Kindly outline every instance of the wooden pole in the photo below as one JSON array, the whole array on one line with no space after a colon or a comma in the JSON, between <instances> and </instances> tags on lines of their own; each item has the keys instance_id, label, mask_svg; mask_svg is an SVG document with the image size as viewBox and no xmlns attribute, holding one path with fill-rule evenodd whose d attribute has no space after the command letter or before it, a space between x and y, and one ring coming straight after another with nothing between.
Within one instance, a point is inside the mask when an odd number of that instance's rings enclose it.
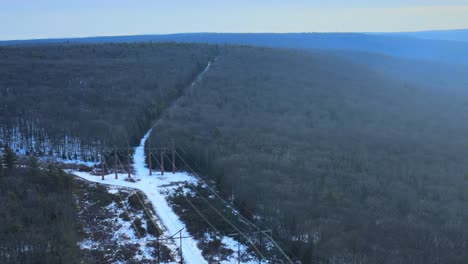
<instances>
[{"instance_id":1,"label":"wooden pole","mask_svg":"<svg viewBox=\"0 0 468 264\"><path fill-rule=\"evenodd\" d=\"M174 139L172 139L172 173L175 174L176 167L175 164L175 148Z\"/></svg>"},{"instance_id":2,"label":"wooden pole","mask_svg":"<svg viewBox=\"0 0 468 264\"><path fill-rule=\"evenodd\" d=\"M102 151L100 156L101 164L101 172L102 180L104 180L104 159Z\"/></svg>"},{"instance_id":3,"label":"wooden pole","mask_svg":"<svg viewBox=\"0 0 468 264\"><path fill-rule=\"evenodd\" d=\"M117 162L117 149L115 149L114 152L114 165L115 179L118 179L118 175Z\"/></svg>"},{"instance_id":4,"label":"wooden pole","mask_svg":"<svg viewBox=\"0 0 468 264\"><path fill-rule=\"evenodd\" d=\"M261 251L262 249L262 233L260 230L259 236L260 246L259 250ZM259 255L259 263L261 264L262 261L262 257L260 253Z\"/></svg>"},{"instance_id":5,"label":"wooden pole","mask_svg":"<svg viewBox=\"0 0 468 264\"><path fill-rule=\"evenodd\" d=\"M237 240L238 244L237 242L238 247L237 254L238 260L238 264L242 263L239 261L241 261L240 258L240 242L238 241Z\"/></svg>"},{"instance_id":6,"label":"wooden pole","mask_svg":"<svg viewBox=\"0 0 468 264\"><path fill-rule=\"evenodd\" d=\"M161 157L160 155L161 163L160 161L161 165L161 175L164 175L164 149L161 149Z\"/></svg>"},{"instance_id":7,"label":"wooden pole","mask_svg":"<svg viewBox=\"0 0 468 264\"><path fill-rule=\"evenodd\" d=\"M158 234L157 241L157 252L158 250L157 254L158 260L158 264L160 264L160 257L161 259L160 252L160 245L159 236Z\"/></svg>"},{"instance_id":8,"label":"wooden pole","mask_svg":"<svg viewBox=\"0 0 468 264\"><path fill-rule=\"evenodd\" d=\"M130 161L130 151L129 142L127 145L127 160L128 170L127 168L128 172L128 178L131 178L131 168L130 164L131 166Z\"/></svg>"},{"instance_id":9,"label":"wooden pole","mask_svg":"<svg viewBox=\"0 0 468 264\"><path fill-rule=\"evenodd\" d=\"M182 248L182 229L179 234L180 244L180 248L179 246L180 252L181 263L183 263L183 259Z\"/></svg>"},{"instance_id":10,"label":"wooden pole","mask_svg":"<svg viewBox=\"0 0 468 264\"><path fill-rule=\"evenodd\" d=\"M150 136L148 139L148 159L149 173L150 177L152 174L152 164L151 160L152 161L151 151Z\"/></svg>"}]
</instances>

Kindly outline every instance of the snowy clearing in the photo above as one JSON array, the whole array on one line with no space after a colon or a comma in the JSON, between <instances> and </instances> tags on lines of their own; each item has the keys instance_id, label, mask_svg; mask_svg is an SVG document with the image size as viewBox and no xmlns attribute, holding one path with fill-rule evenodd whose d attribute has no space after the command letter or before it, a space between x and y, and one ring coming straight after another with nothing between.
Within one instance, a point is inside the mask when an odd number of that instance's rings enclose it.
<instances>
[{"instance_id":1,"label":"snowy clearing","mask_svg":"<svg viewBox=\"0 0 468 264\"><path fill-rule=\"evenodd\" d=\"M82 172L69 170L68 172L86 180L102 184L132 188L137 189L143 192L151 203L156 213L161 220L164 227L163 236L170 237L182 229L182 236L186 237L191 235L186 232L186 226L173 211L167 200L167 195L182 183L198 184L198 179L184 172L168 173L161 175L155 171L155 175L149 176L148 169L145 164L144 147L144 143L148 137L150 132L149 131L141 141L140 145L135 149L134 166L134 172L132 176L133 181L127 181L127 174L118 174L118 179L112 174L106 175L105 180L101 180L101 176L92 175L86 172ZM193 263L195 264L208 263L203 257L195 239L189 237L182 240L183 256L186 263ZM236 241L228 237L224 237L222 241L226 246L236 252L238 246ZM237 263L237 259L235 253L230 259L220 263ZM246 247L241 244L241 250L245 251Z\"/></svg>"},{"instance_id":2,"label":"snowy clearing","mask_svg":"<svg viewBox=\"0 0 468 264\"><path fill-rule=\"evenodd\" d=\"M196 240L190 237L185 225L173 211L168 201L167 196L176 188L181 184L188 183L198 185L198 179L185 172L169 173L162 175L156 175L150 176L145 160L144 146L153 129L158 123L157 121L154 126L147 132L141 140L139 146L135 148L133 162L134 160L132 177L133 181L127 181L127 174L119 174L116 180L114 174L106 176L104 181L100 176L92 175L86 172L82 172L70 170L68 172L89 181L108 185L125 187L137 189L143 192L151 203L163 226L163 236L167 237L171 237L176 234L181 230L181 235L188 238L182 239L182 252L185 263L192 264L199 264L208 263L202 255L202 250L198 248ZM237 253L238 246L245 251L246 245L238 245L236 241L229 237L224 237L221 242ZM190 88L196 84L210 68L212 62L209 62L207 66L197 77L192 83ZM225 264L232 263L238 263L237 258L233 255L226 261L220 262ZM251 262L241 262L245 264Z\"/></svg>"}]
</instances>

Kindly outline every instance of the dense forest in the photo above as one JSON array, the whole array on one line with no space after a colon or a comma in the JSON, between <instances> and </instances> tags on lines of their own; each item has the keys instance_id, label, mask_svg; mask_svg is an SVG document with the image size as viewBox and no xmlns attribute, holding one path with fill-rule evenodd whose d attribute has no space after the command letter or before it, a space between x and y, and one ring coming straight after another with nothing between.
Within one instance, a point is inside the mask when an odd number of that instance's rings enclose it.
<instances>
[{"instance_id":1,"label":"dense forest","mask_svg":"<svg viewBox=\"0 0 468 264\"><path fill-rule=\"evenodd\" d=\"M11 149L6 148L0 163L0 197L0 253L0 263L42 263L46 264L57 263L80 263L80 253L77 244L80 238L76 204L73 194L74 180L60 169L53 167L44 170L40 169L36 158L31 158L27 165L20 168L15 167L16 157Z\"/></svg>"},{"instance_id":2,"label":"dense forest","mask_svg":"<svg viewBox=\"0 0 468 264\"><path fill-rule=\"evenodd\" d=\"M153 42L201 43L222 45L226 44L233 45L250 45L280 48L311 50L321 49L334 51L338 50L370 52L415 59L429 60L438 62L468 65L468 44L462 31L442 31L438 36L428 37L420 36L428 34L423 32L406 34L378 34L356 33L190 33L159 35L110 36L106 37L95 37L60 39L43 39L8 41L0 41L0 46L19 45L33 45L69 42L73 43L90 44L100 43Z\"/></svg>"},{"instance_id":3,"label":"dense forest","mask_svg":"<svg viewBox=\"0 0 468 264\"><path fill-rule=\"evenodd\" d=\"M214 46L198 44L155 43L73 44L0 46L0 144L11 144L3 151L0 181L0 196L4 202L0 211L0 262L40 260L46 263L59 263L77 258L76 207L72 197L73 182L60 170L53 168L39 170L34 157L26 167L15 167L15 154L60 155L64 158L97 158L96 151L102 145L113 146L134 145L177 97L181 99L165 114L150 138L154 146L167 146L175 139L178 153L203 176L213 181L225 198L233 201L242 215L265 228L271 229L292 258L308 263L332 264L357 263L466 263L468 259L468 213L466 209L468 178L467 120L468 116L467 69L459 65L446 65L359 52L314 50L304 51L241 46ZM182 196L171 197L177 212L196 236L204 236L203 223L188 209ZM211 68L190 90L186 89L211 60ZM217 216L202 208L215 223ZM197 197L191 197L191 202L198 203Z\"/></svg>"},{"instance_id":4,"label":"dense forest","mask_svg":"<svg viewBox=\"0 0 468 264\"><path fill-rule=\"evenodd\" d=\"M129 143L134 146L166 106L181 94L183 89L189 85L197 74L205 68L208 63L215 55L216 50L213 46L167 43L163 44L141 43L133 44L124 43L120 44L105 44L83 45L74 44L44 45L21 47L14 46L0 47L0 139L18 149L41 155L58 155L65 158L85 157L89 159L97 146L102 145L124 147Z\"/></svg>"},{"instance_id":5,"label":"dense forest","mask_svg":"<svg viewBox=\"0 0 468 264\"><path fill-rule=\"evenodd\" d=\"M467 263L468 216L466 208L468 182L467 171L468 157L467 142L468 96L452 90L424 86L421 76L412 83L410 76L404 80L397 80L383 74L385 68L374 70L348 56L318 51L308 52L246 47L232 47L224 50L203 80L167 114L152 135L152 141L163 143L175 138L178 148L197 170L214 181L226 196L235 197L236 204L242 206L243 214L274 230L275 235L281 238L293 256L307 263ZM396 60L391 63L391 68L399 65Z\"/></svg>"}]
</instances>

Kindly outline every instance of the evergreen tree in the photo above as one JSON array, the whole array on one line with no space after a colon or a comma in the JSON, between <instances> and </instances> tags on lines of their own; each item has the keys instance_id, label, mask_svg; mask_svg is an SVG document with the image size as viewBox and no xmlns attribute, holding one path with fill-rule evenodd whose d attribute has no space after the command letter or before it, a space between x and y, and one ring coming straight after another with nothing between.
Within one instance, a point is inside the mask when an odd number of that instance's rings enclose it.
<instances>
[{"instance_id":1,"label":"evergreen tree","mask_svg":"<svg viewBox=\"0 0 468 264\"><path fill-rule=\"evenodd\" d=\"M3 163L6 168L10 170L13 169L16 164L17 160L17 157L14 151L7 145L6 144L4 151Z\"/></svg>"}]
</instances>

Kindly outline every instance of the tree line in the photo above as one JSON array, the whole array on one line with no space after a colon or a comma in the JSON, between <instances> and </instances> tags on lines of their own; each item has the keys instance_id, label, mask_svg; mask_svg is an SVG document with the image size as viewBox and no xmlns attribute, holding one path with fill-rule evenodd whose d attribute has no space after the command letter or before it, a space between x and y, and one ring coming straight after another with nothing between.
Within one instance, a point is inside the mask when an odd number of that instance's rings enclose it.
<instances>
[{"instance_id":1,"label":"tree line","mask_svg":"<svg viewBox=\"0 0 468 264\"><path fill-rule=\"evenodd\" d=\"M66 159L78 157L89 160L96 160L102 146L117 146L136 145L145 132L170 102L179 96L217 52L213 46L166 43L127 43L115 44L109 43L89 45L65 44L0 47L0 135L2 143L35 155L56 156Z\"/></svg>"}]
</instances>

